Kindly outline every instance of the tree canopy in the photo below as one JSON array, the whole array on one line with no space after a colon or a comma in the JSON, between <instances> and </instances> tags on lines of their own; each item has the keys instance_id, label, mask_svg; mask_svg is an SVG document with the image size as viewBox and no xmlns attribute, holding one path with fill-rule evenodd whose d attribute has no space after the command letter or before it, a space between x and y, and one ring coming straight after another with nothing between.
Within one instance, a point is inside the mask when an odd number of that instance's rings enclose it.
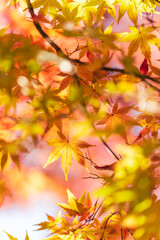
<instances>
[{"instance_id":1,"label":"tree canopy","mask_svg":"<svg viewBox=\"0 0 160 240\"><path fill-rule=\"evenodd\" d=\"M56 217L47 215L48 220L37 224L39 230L49 230L50 234L46 239L51 240L106 240L119 239L156 240L160 239L160 201L158 197L160 148L159 134L160 124L160 86L159 53L160 49L159 20L160 2L155 0L3 0L1 4L1 15L3 20L0 32L0 166L1 170L0 187L0 199L2 204L10 193L11 176L15 176L16 167L21 171L24 163L24 156L30 152L30 148L42 145L50 146L51 151L48 158L44 159L44 164L38 171L45 171L46 176L56 173L46 172L52 167L61 165L66 182L70 177L70 169L72 164L85 169L85 178L100 185L92 192L84 193L77 197L71 190L67 188L68 203L58 203L60 210ZM6 232L10 240L18 240ZM24 240L30 240L27 233Z\"/></svg>"}]
</instances>

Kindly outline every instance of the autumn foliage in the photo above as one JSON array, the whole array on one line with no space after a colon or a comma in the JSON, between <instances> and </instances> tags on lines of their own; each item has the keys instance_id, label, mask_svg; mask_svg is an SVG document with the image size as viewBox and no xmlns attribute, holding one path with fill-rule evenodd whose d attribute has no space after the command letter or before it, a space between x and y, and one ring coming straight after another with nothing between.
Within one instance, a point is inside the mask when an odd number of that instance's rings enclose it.
<instances>
[{"instance_id":1,"label":"autumn foliage","mask_svg":"<svg viewBox=\"0 0 160 240\"><path fill-rule=\"evenodd\" d=\"M24 161L25 156L34 148L40 149L42 145L50 149L49 157L45 153L41 158L40 167L36 176L42 179L42 190L48 185L56 184L62 184L72 178L72 172L78 173L78 169L84 169L77 176L84 178L85 183L81 185L81 180L75 183L80 187L76 194L69 189L64 189L68 198L68 203L58 203L60 211L56 216L47 215L47 221L37 223L37 230L49 230L49 240L110 240L119 239L156 240L160 239L160 202L158 193L160 181L159 177L160 145L159 137L160 121L160 86L159 53L160 49L159 20L160 2L155 0L25 0L3 0L1 6L1 16L5 20L1 27L0 34L0 166L1 170L0 185L0 200L2 206L7 195L16 202L17 192L12 193L15 182L21 183L20 194L24 191L23 178L25 174L31 175L32 164L25 166ZM88 194L82 189L89 179L93 191L88 188ZM21 180L17 179L16 174L17 168L21 173ZM18 239L6 232L10 240ZM24 239L29 240L28 233ZM63 171L63 176L58 172Z\"/></svg>"}]
</instances>

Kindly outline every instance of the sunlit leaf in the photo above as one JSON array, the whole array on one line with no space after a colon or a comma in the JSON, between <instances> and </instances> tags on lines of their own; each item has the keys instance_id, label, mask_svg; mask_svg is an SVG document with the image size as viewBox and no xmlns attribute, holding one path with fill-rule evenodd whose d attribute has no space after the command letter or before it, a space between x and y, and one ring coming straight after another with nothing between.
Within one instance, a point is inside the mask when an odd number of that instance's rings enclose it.
<instances>
[{"instance_id":1,"label":"sunlit leaf","mask_svg":"<svg viewBox=\"0 0 160 240\"><path fill-rule=\"evenodd\" d=\"M4 231L8 236L10 240L19 240L8 233Z\"/></svg>"},{"instance_id":2,"label":"sunlit leaf","mask_svg":"<svg viewBox=\"0 0 160 240\"><path fill-rule=\"evenodd\" d=\"M145 58L140 67L140 72L145 75L147 74L148 70L148 68L147 59Z\"/></svg>"},{"instance_id":3,"label":"sunlit leaf","mask_svg":"<svg viewBox=\"0 0 160 240\"><path fill-rule=\"evenodd\" d=\"M80 164L85 167L85 163L84 159L83 154L79 149L80 148L85 148L93 146L82 141L77 140L75 137L68 139L63 135L63 137L60 133L60 139L57 139L49 141L49 144L52 146L56 146L49 156L49 157L45 165L44 164L44 168L48 165L52 163L61 157L61 164L65 175L66 181L68 177L68 172L70 168L72 161L72 157Z\"/></svg>"},{"instance_id":4,"label":"sunlit leaf","mask_svg":"<svg viewBox=\"0 0 160 240\"><path fill-rule=\"evenodd\" d=\"M26 233L25 240L29 240L29 237L27 231Z\"/></svg>"},{"instance_id":5,"label":"sunlit leaf","mask_svg":"<svg viewBox=\"0 0 160 240\"><path fill-rule=\"evenodd\" d=\"M129 53L133 53L132 54L137 51L138 47L138 43L139 41L139 46L143 55L146 57L144 58L150 59L151 57L151 51L149 43L152 44L157 45L158 49L160 45L160 41L154 34L150 34L156 29L153 27L144 27L144 25L141 25L139 30L135 27L129 27L131 33L127 33L125 36L124 35L120 41L125 42L131 41L130 45L129 46Z\"/></svg>"},{"instance_id":6,"label":"sunlit leaf","mask_svg":"<svg viewBox=\"0 0 160 240\"><path fill-rule=\"evenodd\" d=\"M84 218L91 213L95 209L90 207L92 207L92 202L88 193L87 198L85 196L85 191L79 199L76 199L74 195L71 193L69 189L67 189L68 199L68 203L70 204L63 203L63 204L58 203L59 206L69 214L69 216L74 216L78 215L82 217L80 219L82 222L83 218Z\"/></svg>"}]
</instances>

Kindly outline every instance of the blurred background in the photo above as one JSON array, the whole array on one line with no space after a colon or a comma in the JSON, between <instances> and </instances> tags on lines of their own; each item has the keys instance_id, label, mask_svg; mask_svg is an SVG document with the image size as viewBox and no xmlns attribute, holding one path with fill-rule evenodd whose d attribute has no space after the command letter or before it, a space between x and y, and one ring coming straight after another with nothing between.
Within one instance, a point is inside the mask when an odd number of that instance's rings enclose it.
<instances>
[{"instance_id":1,"label":"blurred background","mask_svg":"<svg viewBox=\"0 0 160 240\"><path fill-rule=\"evenodd\" d=\"M56 162L43 170L43 167L49 155L53 148L47 145L45 142L41 141L35 148L31 143L27 143L28 152L21 156L21 169L19 170L16 166L12 165L5 169L0 180L2 197L0 200L1 205L0 210L0 239L4 240L8 240L8 236L3 232L5 231L12 235L19 240L25 239L26 232L27 230L30 240L39 240L44 238L50 233L36 230L39 226L34 225L47 220L46 213L54 217L60 209L56 204L58 202L66 202L67 198L66 189L69 188L77 198L84 192L82 191L90 192L99 186L100 186L101 182L90 178L85 179L83 178L90 177L89 173L74 161L71 167L68 178L68 182L66 182L61 168L60 161L56 161ZM0 29L8 25L12 25L17 32L29 34L31 31L35 31L33 24L29 22L24 24L24 18L21 22L21 11L18 12L13 9L6 9L5 2L1 0L0 5ZM87 140L90 144L94 144L97 146L92 148L90 155L93 159L96 162L100 165L113 163L115 159L99 141L97 138L93 137ZM113 31L120 32L125 32L129 31L128 26L134 25L127 19L129 18L125 15L120 22L120 24L113 24ZM114 148L115 143L124 141L119 137L113 137L109 139L110 147ZM135 57L136 65L139 67L143 60L143 56L138 51ZM106 12L105 21L105 27L109 26L114 21ZM158 66L157 58L159 60L158 52L155 47L151 47L154 52L154 56L153 63ZM111 64L119 68L116 57L114 56ZM139 135L140 127L135 127L133 134L135 136ZM27 114L29 110L24 109L25 105L21 105L18 110L21 111L23 107L23 113ZM91 172L96 172L91 165L87 163ZM128 45L124 43L120 46L127 49ZM160 17L157 16L153 18L158 22ZM140 19L139 23L145 20ZM106 174L110 175L109 170ZM72 46L73 50L76 46ZM2 184L4 180L6 184Z\"/></svg>"}]
</instances>

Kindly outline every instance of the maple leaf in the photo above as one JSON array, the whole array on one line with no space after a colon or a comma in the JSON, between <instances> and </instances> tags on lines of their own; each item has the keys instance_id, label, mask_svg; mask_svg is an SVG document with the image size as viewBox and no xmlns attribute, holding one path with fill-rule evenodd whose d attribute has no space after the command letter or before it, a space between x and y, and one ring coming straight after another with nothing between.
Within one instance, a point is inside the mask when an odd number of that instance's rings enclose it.
<instances>
[{"instance_id":1,"label":"maple leaf","mask_svg":"<svg viewBox=\"0 0 160 240\"><path fill-rule=\"evenodd\" d=\"M60 5L59 1L55 0L37 0L32 3L33 8L37 8L41 7L40 12L44 14L45 16L47 13L48 11L51 15L52 14L56 13L56 8L59 9L61 9L61 3Z\"/></svg>"},{"instance_id":2,"label":"maple leaf","mask_svg":"<svg viewBox=\"0 0 160 240\"><path fill-rule=\"evenodd\" d=\"M107 112L107 113L104 119L99 121L97 124L106 124L106 126L105 128L107 137L114 133L118 133L120 136L124 137L127 142L126 135L126 126L129 125L135 125L136 123L134 119L130 116L126 114L133 108L133 105L129 106L127 106L120 108L118 106L118 102L116 102L112 108L112 112Z\"/></svg>"},{"instance_id":3,"label":"maple leaf","mask_svg":"<svg viewBox=\"0 0 160 240\"><path fill-rule=\"evenodd\" d=\"M152 115L144 114L140 114L137 119L137 120L143 128L140 132L136 139L135 139L133 143L134 143L151 133L151 135L155 138L157 138L158 134L158 130L160 129L160 119L157 117L153 117Z\"/></svg>"},{"instance_id":4,"label":"maple leaf","mask_svg":"<svg viewBox=\"0 0 160 240\"><path fill-rule=\"evenodd\" d=\"M90 62L93 62L95 59L94 53L99 53L99 54L101 53L100 48L99 50L93 42L92 42L90 38L89 37L86 43L86 45L82 45L77 48L80 50L79 56L80 60L86 53L86 55Z\"/></svg>"},{"instance_id":5,"label":"maple leaf","mask_svg":"<svg viewBox=\"0 0 160 240\"><path fill-rule=\"evenodd\" d=\"M52 152L51 152L47 161L45 165L44 164L44 168L48 165L54 162L60 157L61 157L61 165L63 169L65 175L65 179L67 180L68 172L70 168L72 161L72 157L80 164L85 167L85 162L83 157L83 153L81 152L79 148L85 148L93 146L83 141L77 140L76 136L69 139L65 137L62 133L58 132L58 133L60 137L59 139L49 141L49 144L52 146L56 146Z\"/></svg>"},{"instance_id":6,"label":"maple leaf","mask_svg":"<svg viewBox=\"0 0 160 240\"><path fill-rule=\"evenodd\" d=\"M146 127L141 130L138 136L134 141L133 143L135 143L143 137L147 135L151 132L152 126L153 125L149 126L151 125L147 125Z\"/></svg>"},{"instance_id":7,"label":"maple leaf","mask_svg":"<svg viewBox=\"0 0 160 240\"><path fill-rule=\"evenodd\" d=\"M38 230L46 230L44 229L52 230L53 233L58 232L60 232L60 225L59 227L60 223L62 226L66 224L67 225L68 225L66 220L62 217L61 211L59 211L56 216L56 218L53 217L47 214L48 221L42 222L36 225L39 226Z\"/></svg>"},{"instance_id":8,"label":"maple leaf","mask_svg":"<svg viewBox=\"0 0 160 240\"><path fill-rule=\"evenodd\" d=\"M155 45L159 48L160 46L160 41L154 34L150 34L155 30L155 27L152 26L146 27L143 25L141 25L139 30L135 27L129 27L131 33L126 33L126 35L122 37L123 38L118 41L122 42L126 42L131 41L131 42L128 48L128 55L131 55L135 53L139 47L140 47L142 54L146 57L144 58L150 59L151 57L151 51L149 43Z\"/></svg>"},{"instance_id":9,"label":"maple leaf","mask_svg":"<svg viewBox=\"0 0 160 240\"><path fill-rule=\"evenodd\" d=\"M118 23L123 16L124 16L125 12L127 12L128 16L130 19L135 25L136 27L138 18L138 12L140 15L142 19L142 13L145 12L150 12L151 14L153 13L157 13L157 11L155 9L155 5L156 1L148 0L142 1L144 0L138 0L140 1L134 0L129 0L131 1L125 0L118 0L117 3L118 4L120 4L118 16Z\"/></svg>"},{"instance_id":10,"label":"maple leaf","mask_svg":"<svg viewBox=\"0 0 160 240\"><path fill-rule=\"evenodd\" d=\"M94 61L94 54L88 50L86 53L86 55L89 61L92 62Z\"/></svg>"},{"instance_id":11,"label":"maple leaf","mask_svg":"<svg viewBox=\"0 0 160 240\"><path fill-rule=\"evenodd\" d=\"M135 26L137 25L138 15L138 13L136 7L136 2L135 0L131 1L125 0L120 0L118 1L120 4L118 16L118 23L125 13L127 11L128 16L132 22L133 22Z\"/></svg>"},{"instance_id":12,"label":"maple leaf","mask_svg":"<svg viewBox=\"0 0 160 240\"><path fill-rule=\"evenodd\" d=\"M14 237L5 231L4 231L8 236L10 240L18 240L18 239Z\"/></svg>"},{"instance_id":13,"label":"maple leaf","mask_svg":"<svg viewBox=\"0 0 160 240\"><path fill-rule=\"evenodd\" d=\"M29 240L29 237L27 231L26 233L25 240Z\"/></svg>"},{"instance_id":14,"label":"maple leaf","mask_svg":"<svg viewBox=\"0 0 160 240\"><path fill-rule=\"evenodd\" d=\"M74 83L74 77L71 75L66 76L61 82L60 85L59 90L61 90L61 91L68 87L73 81Z\"/></svg>"},{"instance_id":15,"label":"maple leaf","mask_svg":"<svg viewBox=\"0 0 160 240\"><path fill-rule=\"evenodd\" d=\"M108 13L116 20L117 20L116 17L116 13L115 6L112 4L116 1L114 0L90 0L84 4L84 7L92 7L96 6L97 8L97 5L102 4L103 8L107 8Z\"/></svg>"},{"instance_id":16,"label":"maple leaf","mask_svg":"<svg viewBox=\"0 0 160 240\"><path fill-rule=\"evenodd\" d=\"M94 211L94 209L92 207L92 203L89 193L85 199L85 191L79 199L75 199L77 198L71 193L69 189L67 189L68 199L68 203L70 204L62 203L63 204L58 203L59 206L69 214L69 216L74 216L78 215L82 217L78 220L81 221L87 217L90 213Z\"/></svg>"},{"instance_id":17,"label":"maple leaf","mask_svg":"<svg viewBox=\"0 0 160 240\"><path fill-rule=\"evenodd\" d=\"M145 75L147 74L148 70L148 68L147 59L145 58L140 67L140 72Z\"/></svg>"}]
</instances>

